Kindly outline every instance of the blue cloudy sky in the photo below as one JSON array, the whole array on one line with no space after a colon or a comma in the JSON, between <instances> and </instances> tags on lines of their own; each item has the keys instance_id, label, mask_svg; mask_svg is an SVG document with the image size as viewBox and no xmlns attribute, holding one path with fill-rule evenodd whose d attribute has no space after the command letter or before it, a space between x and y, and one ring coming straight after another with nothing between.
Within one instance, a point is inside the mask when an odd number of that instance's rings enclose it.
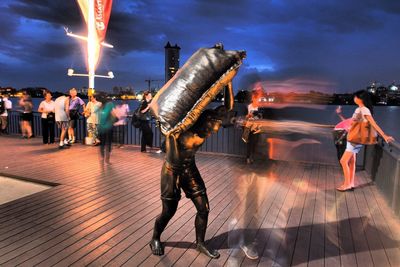
<instances>
[{"instance_id":1,"label":"blue cloudy sky","mask_svg":"<svg viewBox=\"0 0 400 267\"><path fill-rule=\"evenodd\" d=\"M171 1L153 0L142 1L123 0L114 0L107 36L107 41L116 47L111 50L104 50L98 70L99 75L112 70L117 78L112 80L96 79L96 87L100 89L111 89L114 85L123 86L131 85L137 90L146 88L145 79L164 79L164 45L168 41L181 47L181 61L182 65L199 47L208 47L222 41L226 49L245 49L248 55L234 83L236 89L247 89L257 82L262 82L267 89L306 90L310 89L346 92L365 87L374 79L386 84L400 80L400 1L388 0L351 0L347 1L315 0L178 0ZM12 86L18 88L30 86L42 86L61 91L73 86L78 87L87 85L87 79L66 76L67 68L72 67L77 71L85 71L85 66L82 51L82 44L64 34L63 27L68 26L74 33L84 32L84 24L75 0L1 0L0 5L0 86Z\"/></svg>"}]
</instances>

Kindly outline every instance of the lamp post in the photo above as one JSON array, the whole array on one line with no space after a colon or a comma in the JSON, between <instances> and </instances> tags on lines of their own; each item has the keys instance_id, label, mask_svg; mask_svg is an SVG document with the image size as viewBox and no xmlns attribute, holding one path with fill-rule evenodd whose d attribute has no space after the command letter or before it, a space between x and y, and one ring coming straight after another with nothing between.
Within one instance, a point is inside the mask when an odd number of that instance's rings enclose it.
<instances>
[{"instance_id":1,"label":"lamp post","mask_svg":"<svg viewBox=\"0 0 400 267\"><path fill-rule=\"evenodd\" d=\"M75 74L73 69L68 69L67 76L83 76L88 77L88 95L90 96L94 93L95 83L95 77L112 79L114 76L113 72L109 71L107 75L96 75L95 72L97 64L99 60L100 54L100 50L101 46L113 48L113 46L103 41L104 39L106 28L107 28L108 18L106 23L102 20L99 21L99 14L104 20L104 14L95 13L101 10L104 12L105 7L103 2L100 6L96 6L95 0L82 0L78 1L87 24L87 36L83 36L75 34L70 31L66 27L64 28L66 35L75 38L86 41L87 49L87 60L88 74ZM104 31L102 39L99 37L97 32L99 29ZM110 2L110 6L108 10L108 15L111 10L111 0Z\"/></svg>"}]
</instances>

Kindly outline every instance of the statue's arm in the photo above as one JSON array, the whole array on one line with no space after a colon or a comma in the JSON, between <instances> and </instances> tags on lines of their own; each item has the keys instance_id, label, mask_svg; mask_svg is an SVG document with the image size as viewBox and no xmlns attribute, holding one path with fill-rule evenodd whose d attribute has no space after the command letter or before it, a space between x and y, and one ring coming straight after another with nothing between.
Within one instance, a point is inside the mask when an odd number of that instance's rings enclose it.
<instances>
[{"instance_id":1,"label":"statue's arm","mask_svg":"<svg viewBox=\"0 0 400 267\"><path fill-rule=\"evenodd\" d=\"M229 82L227 86L225 86L224 91L224 105L226 109L226 111L230 111L233 109L234 101L234 96L232 82Z\"/></svg>"},{"instance_id":2,"label":"statue's arm","mask_svg":"<svg viewBox=\"0 0 400 267\"><path fill-rule=\"evenodd\" d=\"M178 137L174 134L172 133L166 136L166 158L168 162L172 164L177 163L179 163L179 152L177 139Z\"/></svg>"}]
</instances>

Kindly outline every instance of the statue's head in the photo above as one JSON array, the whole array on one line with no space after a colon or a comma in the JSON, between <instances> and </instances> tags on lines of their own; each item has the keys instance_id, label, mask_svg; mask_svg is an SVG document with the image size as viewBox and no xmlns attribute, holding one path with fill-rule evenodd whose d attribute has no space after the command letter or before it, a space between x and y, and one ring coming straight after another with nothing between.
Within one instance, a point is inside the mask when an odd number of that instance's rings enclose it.
<instances>
[{"instance_id":1,"label":"statue's head","mask_svg":"<svg viewBox=\"0 0 400 267\"><path fill-rule=\"evenodd\" d=\"M222 124L222 119L224 115L225 107L222 106L215 109L208 109L203 112L200 116L196 123L195 123L191 129L192 131L196 133L201 137L208 137L212 134L218 132L218 131Z\"/></svg>"}]
</instances>

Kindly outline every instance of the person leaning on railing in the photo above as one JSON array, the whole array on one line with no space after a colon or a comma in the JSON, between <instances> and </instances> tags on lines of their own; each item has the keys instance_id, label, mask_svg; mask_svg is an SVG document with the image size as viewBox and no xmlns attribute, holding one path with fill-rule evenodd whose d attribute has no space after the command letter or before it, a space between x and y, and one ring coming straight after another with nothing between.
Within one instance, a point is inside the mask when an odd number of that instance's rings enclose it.
<instances>
[{"instance_id":1,"label":"person leaning on railing","mask_svg":"<svg viewBox=\"0 0 400 267\"><path fill-rule=\"evenodd\" d=\"M355 111L352 117L353 123L358 122L368 122L384 140L388 143L394 141L394 138L385 134L375 121L372 115L373 113L373 107L371 99L369 94L366 90L361 90L354 93L354 102L358 107ZM337 188L338 191L345 191L354 190L355 186L355 181L356 155L361 149L363 146L363 144L358 144L350 141L349 136L352 128L349 130L348 139L345 152L340 160L344 175L344 181L342 185Z\"/></svg>"}]
</instances>

